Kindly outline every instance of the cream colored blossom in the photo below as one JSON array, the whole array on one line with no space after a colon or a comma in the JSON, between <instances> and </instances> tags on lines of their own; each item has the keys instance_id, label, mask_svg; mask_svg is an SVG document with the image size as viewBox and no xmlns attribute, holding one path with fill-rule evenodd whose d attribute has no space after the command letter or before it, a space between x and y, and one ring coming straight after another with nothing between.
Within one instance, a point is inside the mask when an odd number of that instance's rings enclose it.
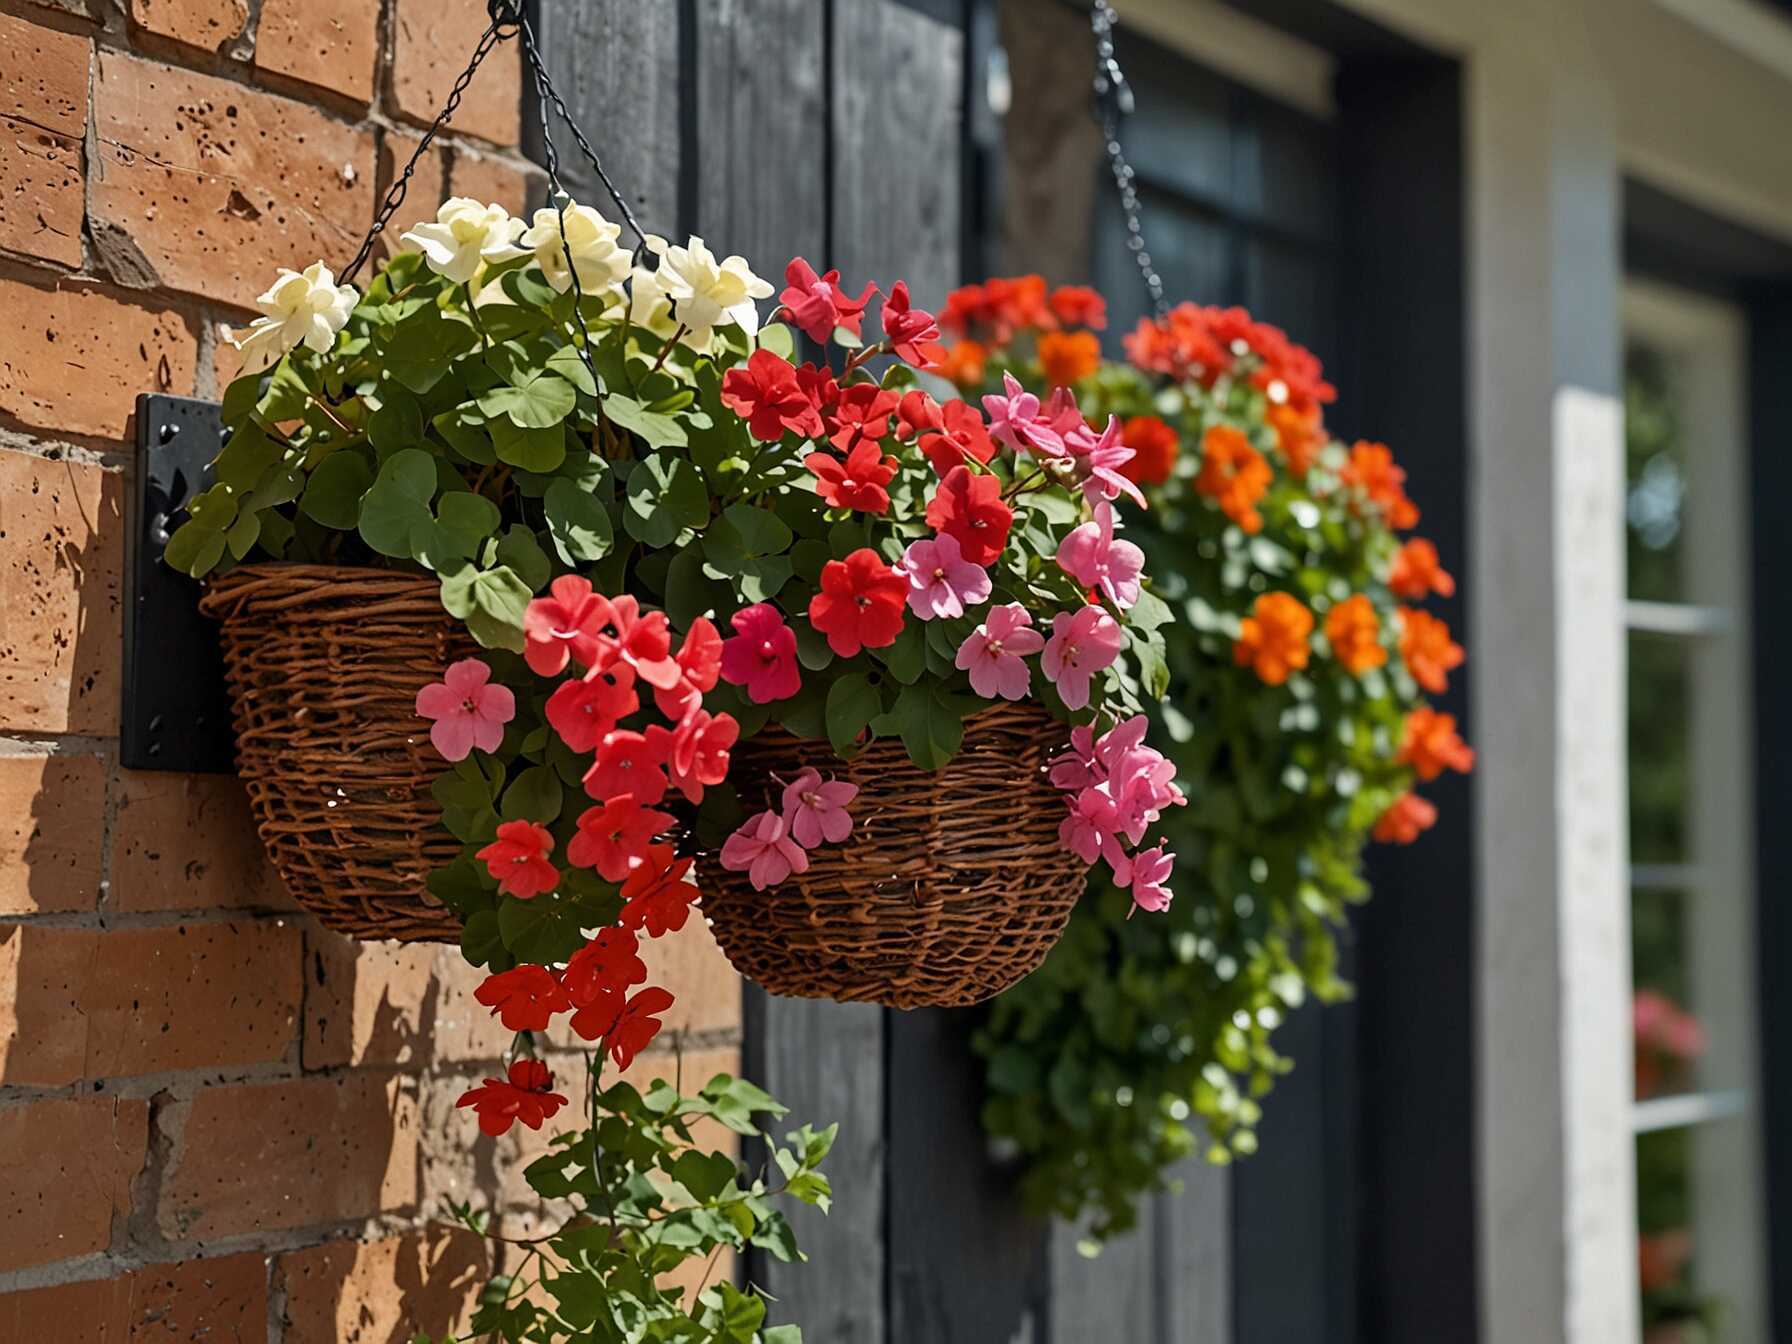
<instances>
[{"instance_id":1,"label":"cream colored blossom","mask_svg":"<svg viewBox=\"0 0 1792 1344\"><path fill-rule=\"evenodd\" d=\"M751 335L757 331L759 319L754 300L770 297L774 288L752 272L743 258L733 254L718 261L700 237L692 236L684 247L669 245L663 239L648 237L646 246L660 257L656 273L658 283L672 303L675 317L688 330L683 342L698 351L708 350L716 326L735 324Z\"/></svg>"},{"instance_id":2,"label":"cream colored blossom","mask_svg":"<svg viewBox=\"0 0 1792 1344\"><path fill-rule=\"evenodd\" d=\"M513 243L523 228L522 221L511 218L501 205L486 205L470 198L458 197L441 204L435 222L420 222L402 236L402 241L422 252L430 269L457 284L472 281L482 262L507 260L523 254Z\"/></svg>"},{"instance_id":3,"label":"cream colored blossom","mask_svg":"<svg viewBox=\"0 0 1792 1344\"><path fill-rule=\"evenodd\" d=\"M672 304L657 272L636 268L632 273L630 288L629 322L663 339L671 337L679 326L672 316ZM648 240L650 246L656 240L650 236Z\"/></svg>"},{"instance_id":4,"label":"cream colored blossom","mask_svg":"<svg viewBox=\"0 0 1792 1344\"><path fill-rule=\"evenodd\" d=\"M327 353L357 303L357 293L351 285L336 285L334 273L320 261L299 272L282 268L274 284L255 303L262 314L246 328L226 331L229 340L243 353L242 374L262 373L300 343L319 353Z\"/></svg>"},{"instance_id":5,"label":"cream colored blossom","mask_svg":"<svg viewBox=\"0 0 1792 1344\"><path fill-rule=\"evenodd\" d=\"M532 251L549 285L562 294L572 286L566 255L569 250L582 293L595 298L617 287L629 273L632 263L631 253L617 245L620 226L605 219L594 208L569 202L565 209L564 241L560 212L552 206L535 211L532 225L518 240L522 248Z\"/></svg>"}]
</instances>

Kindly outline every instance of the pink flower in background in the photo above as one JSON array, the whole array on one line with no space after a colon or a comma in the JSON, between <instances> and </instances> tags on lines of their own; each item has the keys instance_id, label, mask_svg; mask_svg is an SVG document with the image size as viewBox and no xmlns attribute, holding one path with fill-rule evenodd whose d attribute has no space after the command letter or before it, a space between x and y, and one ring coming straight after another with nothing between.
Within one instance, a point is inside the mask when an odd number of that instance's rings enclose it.
<instances>
[{"instance_id":1,"label":"pink flower in background","mask_svg":"<svg viewBox=\"0 0 1792 1344\"><path fill-rule=\"evenodd\" d=\"M554 889L558 882L559 872L546 856L555 848L552 836L544 827L525 819L501 823L497 828L497 839L477 852L477 857L485 862L491 876L498 880L500 890L520 899L529 899Z\"/></svg>"},{"instance_id":2,"label":"pink flower in background","mask_svg":"<svg viewBox=\"0 0 1792 1344\"><path fill-rule=\"evenodd\" d=\"M813 340L824 345L832 339L836 328L842 327L859 338L864 309L876 286L868 283L858 299L851 299L839 286L839 272L834 269L819 277L805 258L792 259L786 269L787 287L779 294L779 301L788 311L793 323Z\"/></svg>"},{"instance_id":3,"label":"pink flower in background","mask_svg":"<svg viewBox=\"0 0 1792 1344\"><path fill-rule=\"evenodd\" d=\"M1066 707L1073 710L1082 708L1089 703L1091 676L1112 664L1118 656L1123 640L1121 629L1112 616L1099 606L1086 605L1074 613L1062 612L1053 617L1053 633L1042 653L1042 668L1055 685Z\"/></svg>"},{"instance_id":4,"label":"pink flower in background","mask_svg":"<svg viewBox=\"0 0 1792 1344\"><path fill-rule=\"evenodd\" d=\"M549 596L532 600L525 612L525 660L530 668L542 676L556 676L565 669L570 656L586 668L597 666L604 641L600 633L613 617L609 599L594 592L588 580L575 575L562 575L551 584Z\"/></svg>"},{"instance_id":5,"label":"pink flower in background","mask_svg":"<svg viewBox=\"0 0 1792 1344\"><path fill-rule=\"evenodd\" d=\"M443 681L425 686L417 694L415 706L418 715L433 720L430 736L433 745L446 760L457 762L465 759L475 747L486 752L496 751L502 742L504 726L515 717L515 698L510 688L490 683L490 668L477 658L459 660L446 669Z\"/></svg>"},{"instance_id":6,"label":"pink flower in background","mask_svg":"<svg viewBox=\"0 0 1792 1344\"><path fill-rule=\"evenodd\" d=\"M577 820L578 833L569 841L566 852L568 862L578 867L593 868L608 882L622 882L645 853L649 842L672 825L675 819L671 814L642 806L632 794L625 793L585 810Z\"/></svg>"},{"instance_id":7,"label":"pink flower in background","mask_svg":"<svg viewBox=\"0 0 1792 1344\"><path fill-rule=\"evenodd\" d=\"M777 813L767 810L748 819L725 842L721 852L721 864L730 871L746 871L753 889L760 890L780 883L793 873L806 872L809 860L803 848L787 835L785 821Z\"/></svg>"},{"instance_id":8,"label":"pink flower in background","mask_svg":"<svg viewBox=\"0 0 1792 1344\"><path fill-rule=\"evenodd\" d=\"M1098 437L1087 433L1066 436L1065 443L1072 456L1086 499L1090 501L1115 499L1123 492L1142 507L1147 502L1136 484L1121 471L1136 453L1122 441L1122 425L1117 417L1110 416L1106 429Z\"/></svg>"},{"instance_id":9,"label":"pink flower in background","mask_svg":"<svg viewBox=\"0 0 1792 1344\"><path fill-rule=\"evenodd\" d=\"M1012 374L1004 373L1004 393L984 395L982 402L988 421L988 432L991 438L1017 452L1030 452L1039 457L1059 458L1066 452L1062 434L1040 419L1041 404L1037 396L1025 390Z\"/></svg>"},{"instance_id":10,"label":"pink flower in background","mask_svg":"<svg viewBox=\"0 0 1792 1344\"><path fill-rule=\"evenodd\" d=\"M909 587L907 602L909 608L919 619L954 618L963 615L966 609L988 600L993 586L987 570L964 559L959 541L949 533L940 533L934 537L911 542L901 559L892 568L907 579Z\"/></svg>"},{"instance_id":11,"label":"pink flower in background","mask_svg":"<svg viewBox=\"0 0 1792 1344\"><path fill-rule=\"evenodd\" d=\"M1115 539L1114 511L1111 504L1103 500L1095 504L1094 519L1075 528L1061 542L1056 558L1058 566L1085 588L1097 588L1122 610L1132 607L1140 596L1144 554L1138 546L1123 539Z\"/></svg>"},{"instance_id":12,"label":"pink flower in background","mask_svg":"<svg viewBox=\"0 0 1792 1344\"><path fill-rule=\"evenodd\" d=\"M801 687L796 635L770 603L758 603L736 612L730 620L736 634L721 643L720 677L729 683L746 689L749 700L758 705L795 696Z\"/></svg>"},{"instance_id":13,"label":"pink flower in background","mask_svg":"<svg viewBox=\"0 0 1792 1344\"><path fill-rule=\"evenodd\" d=\"M1031 616L1020 603L1008 603L991 608L985 619L960 647L955 658L955 667L967 672L974 691L985 698L1023 699L1030 689L1030 668L1023 660L1024 656L1038 653L1045 645L1044 635L1031 627Z\"/></svg>"},{"instance_id":14,"label":"pink flower in background","mask_svg":"<svg viewBox=\"0 0 1792 1344\"><path fill-rule=\"evenodd\" d=\"M598 747L596 758L583 777L583 785L590 796L601 802L630 793L645 805L657 804L664 796L668 782L661 768L665 761L649 739L637 731L617 729L605 734Z\"/></svg>"},{"instance_id":15,"label":"pink flower in background","mask_svg":"<svg viewBox=\"0 0 1792 1344\"><path fill-rule=\"evenodd\" d=\"M857 785L833 779L823 782L818 771L806 767L784 790L782 798L782 817L789 836L805 849L812 848L824 842L841 843L851 834L853 821L846 809L859 792Z\"/></svg>"},{"instance_id":16,"label":"pink flower in background","mask_svg":"<svg viewBox=\"0 0 1792 1344\"><path fill-rule=\"evenodd\" d=\"M1168 910L1173 893L1165 886L1172 873L1175 854L1164 849L1165 841L1161 839L1156 847L1139 851L1132 856L1130 880L1134 908L1158 913Z\"/></svg>"},{"instance_id":17,"label":"pink flower in background","mask_svg":"<svg viewBox=\"0 0 1792 1344\"><path fill-rule=\"evenodd\" d=\"M639 708L639 700L634 689L635 673L627 664L614 664L607 673L593 673L582 679L563 682L546 701L545 714L550 725L570 749L581 754L588 752L625 717Z\"/></svg>"}]
</instances>

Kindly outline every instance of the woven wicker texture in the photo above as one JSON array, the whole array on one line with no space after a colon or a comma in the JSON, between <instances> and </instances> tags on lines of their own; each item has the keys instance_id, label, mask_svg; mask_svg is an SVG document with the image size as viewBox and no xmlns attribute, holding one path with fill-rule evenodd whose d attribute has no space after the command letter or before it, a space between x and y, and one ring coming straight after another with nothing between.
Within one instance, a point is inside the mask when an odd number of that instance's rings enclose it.
<instances>
[{"instance_id":1,"label":"woven wicker texture","mask_svg":"<svg viewBox=\"0 0 1792 1344\"><path fill-rule=\"evenodd\" d=\"M389 571L304 565L249 565L212 579L199 605L220 623L227 681L232 698L238 761L261 837L290 894L333 930L365 939L457 941L460 921L427 894L424 875L456 858L461 846L443 827L429 788L444 765L428 740L428 724L414 713L417 689L440 678L447 662L477 651L465 632L443 612L434 579Z\"/></svg>"},{"instance_id":2,"label":"woven wicker texture","mask_svg":"<svg viewBox=\"0 0 1792 1344\"><path fill-rule=\"evenodd\" d=\"M851 762L841 762L826 746L771 729L737 746L729 774L749 812L778 804L781 785L809 765L858 785L853 832L845 843L812 849L808 870L760 893L709 854L701 861L703 904L719 943L737 970L773 993L848 1001L869 1000L897 1007L962 1006L990 998L1038 967L1060 936L1086 881L1087 866L1057 843L1064 796L1045 777L1044 764L1066 741L1066 731L1035 704L993 706L967 720L961 751L938 773L918 769L897 740L877 739Z\"/></svg>"}]
</instances>

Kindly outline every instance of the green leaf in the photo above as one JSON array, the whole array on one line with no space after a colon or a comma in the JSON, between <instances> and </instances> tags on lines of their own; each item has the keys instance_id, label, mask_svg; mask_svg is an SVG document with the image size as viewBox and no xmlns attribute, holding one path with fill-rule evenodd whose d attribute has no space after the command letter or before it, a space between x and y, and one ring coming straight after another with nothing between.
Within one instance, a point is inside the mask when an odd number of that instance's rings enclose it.
<instances>
[{"instance_id":1,"label":"green leaf","mask_svg":"<svg viewBox=\"0 0 1792 1344\"><path fill-rule=\"evenodd\" d=\"M1148 590L1141 590L1138 600L1127 614L1126 620L1128 625L1143 633L1148 633L1170 622L1174 617L1167 603Z\"/></svg>"},{"instance_id":2,"label":"green leaf","mask_svg":"<svg viewBox=\"0 0 1792 1344\"><path fill-rule=\"evenodd\" d=\"M523 616L534 591L506 566L482 572L467 562L443 576L441 591L443 606L453 615L464 621L476 640L486 647L504 648L521 653L524 646L522 631Z\"/></svg>"},{"instance_id":3,"label":"green leaf","mask_svg":"<svg viewBox=\"0 0 1792 1344\"><path fill-rule=\"evenodd\" d=\"M802 1344L802 1334L799 1326L788 1324L766 1328L761 1335L762 1344Z\"/></svg>"},{"instance_id":4,"label":"green leaf","mask_svg":"<svg viewBox=\"0 0 1792 1344\"><path fill-rule=\"evenodd\" d=\"M504 821L528 820L547 825L560 817L564 801L563 785L556 771L547 766L533 766L521 772L505 791L500 804L500 814Z\"/></svg>"},{"instance_id":5,"label":"green leaf","mask_svg":"<svg viewBox=\"0 0 1792 1344\"><path fill-rule=\"evenodd\" d=\"M829 741L838 755L849 757L859 749L858 740L873 718L882 712L882 699L878 690L863 673L853 673L838 678L829 689L826 706L826 722Z\"/></svg>"},{"instance_id":6,"label":"green leaf","mask_svg":"<svg viewBox=\"0 0 1792 1344\"><path fill-rule=\"evenodd\" d=\"M565 426L557 422L545 427L520 427L505 416L493 416L487 424L498 461L535 473L547 473L556 470L566 458Z\"/></svg>"},{"instance_id":7,"label":"green leaf","mask_svg":"<svg viewBox=\"0 0 1792 1344\"><path fill-rule=\"evenodd\" d=\"M594 929L613 921L618 907L613 893L606 898L596 893L572 892L569 874L558 891L523 900L506 895L499 906L497 916L505 948L521 962L540 964L563 962L586 941L585 929Z\"/></svg>"},{"instance_id":8,"label":"green leaf","mask_svg":"<svg viewBox=\"0 0 1792 1344\"><path fill-rule=\"evenodd\" d=\"M402 386L388 383L379 388L380 405L367 422L368 438L382 454L390 454L419 445L423 438L424 424L421 404L415 395Z\"/></svg>"},{"instance_id":9,"label":"green leaf","mask_svg":"<svg viewBox=\"0 0 1792 1344\"><path fill-rule=\"evenodd\" d=\"M916 683L925 672L926 662L925 633L920 621L909 619L893 644L884 648L872 650L873 655L885 664L896 679L906 685Z\"/></svg>"},{"instance_id":10,"label":"green leaf","mask_svg":"<svg viewBox=\"0 0 1792 1344\"><path fill-rule=\"evenodd\" d=\"M962 740L963 726L961 711L945 697L936 685L918 684L903 687L893 711L905 746L916 765L925 770L937 770L943 767L957 751Z\"/></svg>"},{"instance_id":11,"label":"green leaf","mask_svg":"<svg viewBox=\"0 0 1792 1344\"><path fill-rule=\"evenodd\" d=\"M426 567L439 572L456 562L469 559L476 555L485 541L496 531L501 519L499 508L486 498L463 490L443 494L436 507L436 520L416 526L411 535L412 552L415 559Z\"/></svg>"},{"instance_id":12,"label":"green leaf","mask_svg":"<svg viewBox=\"0 0 1792 1344\"><path fill-rule=\"evenodd\" d=\"M608 511L597 497L570 480L557 479L550 483L543 497L543 506L551 539L562 560L569 565L599 560L609 553L613 544L613 527Z\"/></svg>"},{"instance_id":13,"label":"green leaf","mask_svg":"<svg viewBox=\"0 0 1792 1344\"><path fill-rule=\"evenodd\" d=\"M510 567L532 594L546 586L552 572L551 562L529 529L520 524L512 524L497 545L495 554L499 564Z\"/></svg>"},{"instance_id":14,"label":"green leaf","mask_svg":"<svg viewBox=\"0 0 1792 1344\"><path fill-rule=\"evenodd\" d=\"M545 362L546 369L569 382L579 391L589 396L597 395L597 384L585 362L578 347L568 344L555 351Z\"/></svg>"},{"instance_id":15,"label":"green leaf","mask_svg":"<svg viewBox=\"0 0 1792 1344\"><path fill-rule=\"evenodd\" d=\"M232 433L213 461L214 480L240 495L254 489L270 468L281 461L285 450L258 425L251 423Z\"/></svg>"},{"instance_id":16,"label":"green leaf","mask_svg":"<svg viewBox=\"0 0 1792 1344\"><path fill-rule=\"evenodd\" d=\"M222 561L225 550L225 534L221 531L205 528L190 520L174 532L163 554L164 561L178 571L200 578L211 571Z\"/></svg>"},{"instance_id":17,"label":"green leaf","mask_svg":"<svg viewBox=\"0 0 1792 1344\"><path fill-rule=\"evenodd\" d=\"M489 417L507 416L517 427L528 429L545 429L559 426L574 409L576 398L574 387L561 377L543 371L534 374L521 386L502 385L478 397L479 408Z\"/></svg>"},{"instance_id":18,"label":"green leaf","mask_svg":"<svg viewBox=\"0 0 1792 1344\"><path fill-rule=\"evenodd\" d=\"M435 458L423 449L404 449L387 459L361 502L358 530L364 541L379 554L406 560L412 558L412 531L433 521L428 508L438 481Z\"/></svg>"},{"instance_id":19,"label":"green leaf","mask_svg":"<svg viewBox=\"0 0 1792 1344\"><path fill-rule=\"evenodd\" d=\"M490 966L494 971L502 969L497 963L507 958L497 910L481 910L468 917L462 931L461 947L466 960L474 966Z\"/></svg>"},{"instance_id":20,"label":"green leaf","mask_svg":"<svg viewBox=\"0 0 1792 1344\"><path fill-rule=\"evenodd\" d=\"M414 318L393 329L390 336L382 339L380 359L387 373L417 394L427 393L445 376L457 357L472 349L479 339L469 324L438 318ZM264 405L264 413L275 419L285 418L267 410Z\"/></svg>"},{"instance_id":21,"label":"green leaf","mask_svg":"<svg viewBox=\"0 0 1792 1344\"><path fill-rule=\"evenodd\" d=\"M670 416L649 410L638 400L612 390L601 399L602 413L614 423L628 430L654 448L685 447L689 443L684 424Z\"/></svg>"},{"instance_id":22,"label":"green leaf","mask_svg":"<svg viewBox=\"0 0 1792 1344\"><path fill-rule=\"evenodd\" d=\"M353 450L338 450L323 459L311 472L299 505L300 511L317 522L334 530L345 531L354 529L358 522L361 500L374 481L374 473L361 453Z\"/></svg>"},{"instance_id":23,"label":"green leaf","mask_svg":"<svg viewBox=\"0 0 1792 1344\"><path fill-rule=\"evenodd\" d=\"M734 594L728 585L712 579L706 574L702 554L696 547L688 547L673 554L667 571L664 589L664 607L673 624L680 629L687 628L693 620L707 612L724 613L732 607Z\"/></svg>"},{"instance_id":24,"label":"green leaf","mask_svg":"<svg viewBox=\"0 0 1792 1344\"><path fill-rule=\"evenodd\" d=\"M721 1329L727 1338L739 1344L753 1344L754 1337L764 1320L766 1309L764 1301L758 1297L741 1293L733 1284L724 1280L718 1285L722 1302L722 1318Z\"/></svg>"},{"instance_id":25,"label":"green leaf","mask_svg":"<svg viewBox=\"0 0 1792 1344\"><path fill-rule=\"evenodd\" d=\"M702 1203L712 1200L733 1184L738 1172L733 1160L718 1152L705 1154L691 1148L682 1153L674 1162L670 1174Z\"/></svg>"},{"instance_id":26,"label":"green leaf","mask_svg":"<svg viewBox=\"0 0 1792 1344\"><path fill-rule=\"evenodd\" d=\"M625 531L645 545L656 548L669 546L685 528L699 528L709 519L709 498L698 470L686 459L658 454L637 462L628 479L627 504L623 516Z\"/></svg>"}]
</instances>

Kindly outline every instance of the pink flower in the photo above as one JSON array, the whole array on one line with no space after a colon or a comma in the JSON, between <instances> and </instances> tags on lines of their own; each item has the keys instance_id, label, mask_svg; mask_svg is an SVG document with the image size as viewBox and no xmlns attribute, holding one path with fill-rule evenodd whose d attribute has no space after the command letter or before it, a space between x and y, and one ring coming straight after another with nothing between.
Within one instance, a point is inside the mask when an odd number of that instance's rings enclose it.
<instances>
[{"instance_id":1,"label":"pink flower","mask_svg":"<svg viewBox=\"0 0 1792 1344\"><path fill-rule=\"evenodd\" d=\"M913 541L893 569L906 578L909 586L907 602L909 608L920 620L961 617L967 608L988 600L993 586L987 570L964 559L959 541L949 533L941 533L932 538Z\"/></svg>"},{"instance_id":2,"label":"pink flower","mask_svg":"<svg viewBox=\"0 0 1792 1344\"><path fill-rule=\"evenodd\" d=\"M487 752L495 752L502 742L503 728L515 715L515 698L510 688L490 683L490 668L482 661L471 658L455 662L446 669L443 681L425 686L417 694L415 708L419 716L434 720L429 734L433 745L445 759L457 762L466 758L475 747Z\"/></svg>"},{"instance_id":3,"label":"pink flower","mask_svg":"<svg viewBox=\"0 0 1792 1344\"><path fill-rule=\"evenodd\" d=\"M590 796L601 802L630 793L642 804L651 806L661 801L666 791L667 781L662 769L664 758L649 739L639 732L617 729L606 734L598 747L596 758L583 777L583 785Z\"/></svg>"},{"instance_id":4,"label":"pink flower","mask_svg":"<svg viewBox=\"0 0 1792 1344\"><path fill-rule=\"evenodd\" d=\"M893 353L906 363L919 368L929 368L933 364L925 345L939 341L940 332L933 315L919 308L911 308L909 291L905 282L899 280L893 284L882 309L882 323Z\"/></svg>"},{"instance_id":5,"label":"pink flower","mask_svg":"<svg viewBox=\"0 0 1792 1344\"><path fill-rule=\"evenodd\" d=\"M1102 781L1106 778L1105 768L1098 766L1094 753L1092 725L1085 724L1074 727L1071 732L1071 745L1050 763L1049 778L1054 787L1070 792Z\"/></svg>"},{"instance_id":6,"label":"pink flower","mask_svg":"<svg viewBox=\"0 0 1792 1344\"><path fill-rule=\"evenodd\" d=\"M1042 653L1042 668L1056 686L1067 709L1081 709L1089 703L1091 677L1117 660L1124 639L1119 625L1102 607L1088 604L1074 613L1062 612L1053 617L1053 633Z\"/></svg>"},{"instance_id":7,"label":"pink flower","mask_svg":"<svg viewBox=\"0 0 1792 1344\"><path fill-rule=\"evenodd\" d=\"M542 676L556 676L565 669L569 656L588 668L598 664L602 642L601 630L613 618L609 599L594 592L589 581L576 575L562 575L552 583L549 596L532 600L525 612L525 660L530 668Z\"/></svg>"},{"instance_id":8,"label":"pink flower","mask_svg":"<svg viewBox=\"0 0 1792 1344\"><path fill-rule=\"evenodd\" d=\"M649 749L665 761L672 781L690 802L702 802L705 786L719 784L726 778L730 760L730 751L739 735L739 725L733 717L725 713L713 715L699 708L686 716L672 731L655 724L647 728L646 737Z\"/></svg>"},{"instance_id":9,"label":"pink flower","mask_svg":"<svg viewBox=\"0 0 1792 1344\"><path fill-rule=\"evenodd\" d=\"M566 851L567 861L576 867L593 868L608 882L622 882L645 854L649 843L673 824L675 819L670 813L644 807L630 794L625 793L585 810L577 820L577 834L569 841Z\"/></svg>"},{"instance_id":10,"label":"pink flower","mask_svg":"<svg viewBox=\"0 0 1792 1344\"><path fill-rule=\"evenodd\" d=\"M1097 588L1121 609L1130 608L1137 602L1141 592L1140 577L1144 563L1143 551L1130 541L1114 539L1114 507L1104 499L1095 504L1094 519L1075 528L1061 542L1056 558L1059 567L1085 588Z\"/></svg>"},{"instance_id":11,"label":"pink flower","mask_svg":"<svg viewBox=\"0 0 1792 1344\"><path fill-rule=\"evenodd\" d=\"M795 632L785 624L778 610L769 603L757 603L736 612L730 620L736 635L722 642L720 670L721 678L733 685L745 687L749 700L758 705L795 696L801 687Z\"/></svg>"},{"instance_id":12,"label":"pink flower","mask_svg":"<svg viewBox=\"0 0 1792 1344\"><path fill-rule=\"evenodd\" d=\"M778 297L796 326L818 343L825 345L833 338L836 328L846 328L855 338L859 337L864 308L876 287L869 283L857 300L852 299L838 286L839 272L834 269L819 277L807 261L799 257L791 261L786 268L787 286Z\"/></svg>"},{"instance_id":13,"label":"pink flower","mask_svg":"<svg viewBox=\"0 0 1792 1344\"><path fill-rule=\"evenodd\" d=\"M1085 497L1090 502L1115 499L1123 492L1143 507L1146 502L1138 486L1120 470L1136 453L1122 441L1122 424L1118 418L1110 415L1107 426L1098 437L1087 432L1066 436L1064 440L1075 464Z\"/></svg>"},{"instance_id":14,"label":"pink flower","mask_svg":"<svg viewBox=\"0 0 1792 1344\"><path fill-rule=\"evenodd\" d=\"M782 797L783 821L791 838L807 850L824 842L841 843L851 833L853 821L846 809L859 792L857 785L832 779L824 783L815 768L805 768L785 789Z\"/></svg>"},{"instance_id":15,"label":"pink flower","mask_svg":"<svg viewBox=\"0 0 1792 1344\"><path fill-rule=\"evenodd\" d=\"M606 673L590 673L584 679L564 681L547 700L545 714L550 725L572 751L582 754L591 751L598 741L615 727L618 721L637 710L640 702L634 690L635 672L625 664L616 664Z\"/></svg>"},{"instance_id":16,"label":"pink flower","mask_svg":"<svg viewBox=\"0 0 1792 1344\"><path fill-rule=\"evenodd\" d=\"M1012 374L1003 373L1004 393L984 395L982 402L987 417L989 437L1017 452L1030 452L1039 457L1059 458L1067 451L1061 434L1040 419L1040 402L1037 396L1025 390Z\"/></svg>"},{"instance_id":17,"label":"pink flower","mask_svg":"<svg viewBox=\"0 0 1792 1344\"><path fill-rule=\"evenodd\" d=\"M746 871L754 890L761 890L780 883L793 873L806 872L809 861L804 849L787 835L784 819L768 809L748 819L725 841L721 854L722 865L732 871Z\"/></svg>"},{"instance_id":18,"label":"pink flower","mask_svg":"<svg viewBox=\"0 0 1792 1344\"><path fill-rule=\"evenodd\" d=\"M1041 651L1045 642L1043 635L1031 627L1031 616L1020 603L1010 603L991 608L985 619L960 647L954 665L967 672L975 693L988 699L1001 698L1020 701L1030 690L1030 669L1022 657Z\"/></svg>"},{"instance_id":19,"label":"pink flower","mask_svg":"<svg viewBox=\"0 0 1792 1344\"><path fill-rule=\"evenodd\" d=\"M1164 850L1165 840L1160 839L1158 845L1150 849L1138 851L1130 858L1130 886L1135 909L1143 909L1157 914L1168 909L1173 893L1165 886L1172 872L1175 853ZM1121 881L1119 885L1126 886L1127 881Z\"/></svg>"}]
</instances>

